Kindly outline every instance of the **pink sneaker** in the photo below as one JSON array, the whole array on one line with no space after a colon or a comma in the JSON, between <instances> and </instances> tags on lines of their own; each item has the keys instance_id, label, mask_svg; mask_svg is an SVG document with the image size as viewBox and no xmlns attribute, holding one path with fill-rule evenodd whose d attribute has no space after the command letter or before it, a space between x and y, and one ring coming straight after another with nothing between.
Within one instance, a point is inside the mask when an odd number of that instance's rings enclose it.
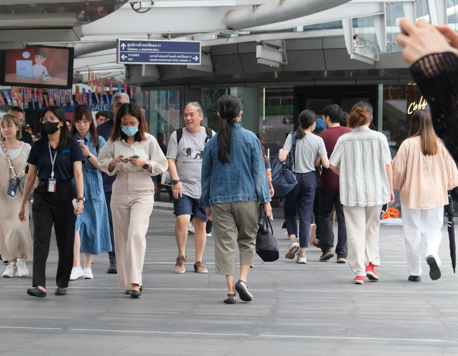
<instances>
[{"instance_id":1,"label":"pink sneaker","mask_svg":"<svg viewBox=\"0 0 458 356\"><path fill-rule=\"evenodd\" d=\"M353 281L354 284L361 284L361 285L363 284L365 280L365 276L357 276Z\"/></svg>"},{"instance_id":2,"label":"pink sneaker","mask_svg":"<svg viewBox=\"0 0 458 356\"><path fill-rule=\"evenodd\" d=\"M372 281L378 281L379 279L379 278L375 271L374 267L375 266L371 263L370 262L366 269L366 276Z\"/></svg>"}]
</instances>

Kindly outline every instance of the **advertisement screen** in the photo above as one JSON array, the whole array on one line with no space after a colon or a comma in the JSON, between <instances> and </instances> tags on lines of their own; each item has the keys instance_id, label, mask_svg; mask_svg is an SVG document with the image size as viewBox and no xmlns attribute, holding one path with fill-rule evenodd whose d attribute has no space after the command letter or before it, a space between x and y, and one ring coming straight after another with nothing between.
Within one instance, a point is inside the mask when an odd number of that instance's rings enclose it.
<instances>
[{"instance_id":1,"label":"advertisement screen","mask_svg":"<svg viewBox=\"0 0 458 356\"><path fill-rule=\"evenodd\" d=\"M72 83L73 61L73 48L59 47L49 47L35 46L17 50L9 50L5 51L4 67L4 76L3 81L6 85L49 88L59 88L64 89L71 88Z\"/></svg>"}]
</instances>

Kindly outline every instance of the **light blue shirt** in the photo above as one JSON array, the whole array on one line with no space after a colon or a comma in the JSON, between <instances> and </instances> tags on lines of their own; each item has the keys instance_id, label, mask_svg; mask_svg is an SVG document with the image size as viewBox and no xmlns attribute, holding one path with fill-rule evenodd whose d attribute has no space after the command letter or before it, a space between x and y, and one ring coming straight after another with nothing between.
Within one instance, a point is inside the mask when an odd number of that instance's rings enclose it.
<instances>
[{"instance_id":1,"label":"light blue shirt","mask_svg":"<svg viewBox=\"0 0 458 356\"><path fill-rule=\"evenodd\" d=\"M78 132L73 137L77 140L84 140L86 146L88 146L90 153L96 157L98 157L98 152L106 143L105 139L101 136L99 134L98 139L98 146L97 148L93 146L91 133L89 131L82 139L80 136ZM96 169L87 159L86 159L83 163L83 169L97 170Z\"/></svg>"},{"instance_id":2,"label":"light blue shirt","mask_svg":"<svg viewBox=\"0 0 458 356\"><path fill-rule=\"evenodd\" d=\"M390 201L390 187L386 169L386 165L391 164L391 156L387 139L384 134L371 130L366 126L360 126L352 132L342 135L338 140L330 159L330 165L340 168L339 183L340 181L340 197L341 203L345 206L376 206L385 204Z\"/></svg>"}]
</instances>

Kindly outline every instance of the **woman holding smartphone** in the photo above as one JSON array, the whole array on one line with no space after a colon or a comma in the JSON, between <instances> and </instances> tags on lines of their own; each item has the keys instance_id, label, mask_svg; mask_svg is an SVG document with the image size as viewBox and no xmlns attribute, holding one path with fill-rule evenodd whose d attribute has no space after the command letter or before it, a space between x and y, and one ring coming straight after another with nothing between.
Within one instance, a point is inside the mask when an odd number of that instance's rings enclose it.
<instances>
[{"instance_id":1,"label":"woman holding smartphone","mask_svg":"<svg viewBox=\"0 0 458 356\"><path fill-rule=\"evenodd\" d=\"M114 226L114 236L116 249L118 278L120 287L129 289L125 292L133 298L138 298L141 294L143 264L146 248L146 235L149 224L149 219L153 209L154 199L154 184L151 177L164 173L168 167L167 160L155 138L147 133L148 126L140 107L136 104L126 103L119 108L116 117L112 135L106 144L99 152L98 164L109 176L118 175L113 187L111 206Z\"/></svg>"},{"instance_id":2,"label":"woman holding smartphone","mask_svg":"<svg viewBox=\"0 0 458 356\"><path fill-rule=\"evenodd\" d=\"M28 159L29 171L26 181L19 217L22 222L27 222L26 207L28 197L38 177L39 181L34 193L34 203L32 207L34 228L33 261L33 287L26 290L29 295L37 297L43 297L47 296L45 269L50 246L51 231L54 224L59 257L57 270L55 295L66 295L73 263L73 254L74 234L76 215L82 214L84 199L84 186L82 168L83 154L79 144L71 137L66 124L65 111L59 106L49 106L44 110L41 118L43 137L33 145ZM78 194L77 196L72 183L74 177ZM71 202L77 198L76 208Z\"/></svg>"},{"instance_id":3,"label":"woman holding smartphone","mask_svg":"<svg viewBox=\"0 0 458 356\"><path fill-rule=\"evenodd\" d=\"M71 128L71 134L80 144L85 160L82 165L84 178L85 208L82 214L77 217L75 228L75 235L73 268L70 280L76 280L82 277L85 279L92 279L93 275L91 266L94 255L98 255L103 252L112 252L108 214L105 199L101 170L97 162L98 151L104 146L106 142L104 138L97 135L97 131L92 117L92 113L90 107L86 105L78 105L74 110ZM85 256L84 270L82 267L80 255L81 251Z\"/></svg>"}]
</instances>

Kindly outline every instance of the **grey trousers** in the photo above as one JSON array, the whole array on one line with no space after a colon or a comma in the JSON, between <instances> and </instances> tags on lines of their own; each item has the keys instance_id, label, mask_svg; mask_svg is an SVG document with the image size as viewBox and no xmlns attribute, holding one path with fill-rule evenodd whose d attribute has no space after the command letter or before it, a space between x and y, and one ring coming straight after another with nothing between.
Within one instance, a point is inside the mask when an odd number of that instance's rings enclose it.
<instances>
[{"instance_id":1,"label":"grey trousers","mask_svg":"<svg viewBox=\"0 0 458 356\"><path fill-rule=\"evenodd\" d=\"M240 264L252 266L253 262L255 250L255 245L258 228L259 201L240 201L236 202L215 204L211 206L213 223L215 248L215 256L216 274L223 275L235 275L236 271L236 251L238 243L240 254Z\"/></svg>"}]
</instances>

